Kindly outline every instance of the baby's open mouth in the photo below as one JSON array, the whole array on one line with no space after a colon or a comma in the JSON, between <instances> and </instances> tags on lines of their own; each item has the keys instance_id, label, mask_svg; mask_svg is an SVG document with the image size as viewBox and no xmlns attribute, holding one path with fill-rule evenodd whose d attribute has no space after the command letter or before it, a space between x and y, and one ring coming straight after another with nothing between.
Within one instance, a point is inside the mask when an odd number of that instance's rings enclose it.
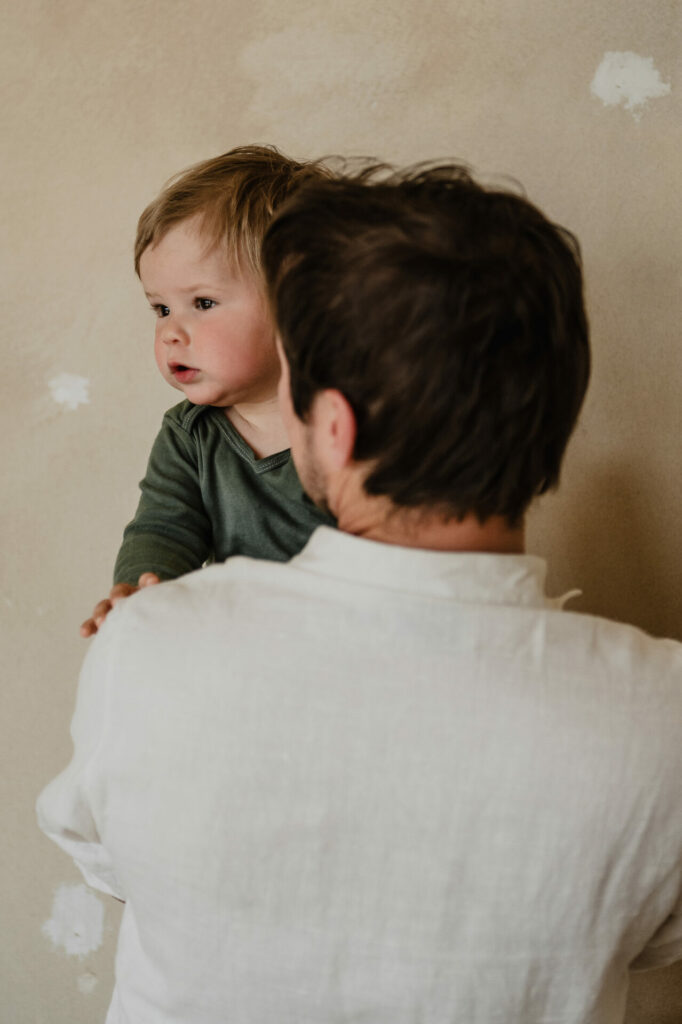
<instances>
[{"instance_id":1,"label":"baby's open mouth","mask_svg":"<svg viewBox=\"0 0 682 1024\"><path fill-rule=\"evenodd\" d=\"M198 372L198 369L182 364L169 364L171 373L180 383L186 383L192 380Z\"/></svg>"}]
</instances>

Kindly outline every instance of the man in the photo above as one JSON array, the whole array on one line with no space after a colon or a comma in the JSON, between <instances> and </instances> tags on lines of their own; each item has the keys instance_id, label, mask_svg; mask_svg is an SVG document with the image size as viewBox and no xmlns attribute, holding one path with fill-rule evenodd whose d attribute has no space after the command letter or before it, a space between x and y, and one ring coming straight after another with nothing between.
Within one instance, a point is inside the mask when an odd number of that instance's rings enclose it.
<instances>
[{"instance_id":1,"label":"man","mask_svg":"<svg viewBox=\"0 0 682 1024\"><path fill-rule=\"evenodd\" d=\"M682 956L680 746L682 647L611 622L562 610L543 593L545 563L524 553L524 513L535 496L554 486L590 373L578 253L572 237L520 197L480 187L461 168L441 167L382 178L378 171L309 187L281 211L265 239L264 262L281 339L280 397L297 467L310 497L337 517L339 531L321 526L300 555L283 565L237 558L134 596L107 621L84 665L73 728L75 759L40 797L40 825L77 860L90 884L125 900L110 1022L205 1024L232 1021L500 1024L612 1024L623 1017L629 969L662 965Z\"/></svg>"}]
</instances>

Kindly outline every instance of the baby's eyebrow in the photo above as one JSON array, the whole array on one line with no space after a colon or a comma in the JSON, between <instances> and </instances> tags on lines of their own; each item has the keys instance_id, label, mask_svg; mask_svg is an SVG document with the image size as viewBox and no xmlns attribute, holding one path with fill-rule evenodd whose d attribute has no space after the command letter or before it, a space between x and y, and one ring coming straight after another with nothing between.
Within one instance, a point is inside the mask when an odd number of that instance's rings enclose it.
<instances>
[{"instance_id":1,"label":"baby's eyebrow","mask_svg":"<svg viewBox=\"0 0 682 1024\"><path fill-rule=\"evenodd\" d=\"M217 282L209 283L204 282L181 287L177 289L180 293L186 294L199 293L216 293L221 290L221 286ZM155 299L161 301L162 297L159 293L153 292L145 291L145 295L150 301Z\"/></svg>"},{"instance_id":2,"label":"baby's eyebrow","mask_svg":"<svg viewBox=\"0 0 682 1024\"><path fill-rule=\"evenodd\" d=\"M211 283L200 283L180 288L179 291L185 293L208 292L216 292L220 286L215 282Z\"/></svg>"}]
</instances>

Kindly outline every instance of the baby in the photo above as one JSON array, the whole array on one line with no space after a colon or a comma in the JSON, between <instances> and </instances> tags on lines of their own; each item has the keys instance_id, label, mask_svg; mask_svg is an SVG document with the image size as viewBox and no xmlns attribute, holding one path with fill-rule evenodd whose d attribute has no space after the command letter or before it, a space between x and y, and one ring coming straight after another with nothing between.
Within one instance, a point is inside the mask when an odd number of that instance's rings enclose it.
<instances>
[{"instance_id":1,"label":"baby","mask_svg":"<svg viewBox=\"0 0 682 1024\"><path fill-rule=\"evenodd\" d=\"M167 412L153 446L135 518L127 525L114 569L114 586L80 628L82 637L94 635L114 603L144 586L179 576L202 566L207 560L221 561L234 554L284 561L300 551L317 525L334 523L304 495L292 461L277 401L279 364L260 263L260 245L273 212L303 181L330 175L322 165L293 162L271 147L248 146L198 164L172 180L140 216L135 246L135 267L156 318L155 357L162 376L186 398Z\"/></svg>"}]
</instances>

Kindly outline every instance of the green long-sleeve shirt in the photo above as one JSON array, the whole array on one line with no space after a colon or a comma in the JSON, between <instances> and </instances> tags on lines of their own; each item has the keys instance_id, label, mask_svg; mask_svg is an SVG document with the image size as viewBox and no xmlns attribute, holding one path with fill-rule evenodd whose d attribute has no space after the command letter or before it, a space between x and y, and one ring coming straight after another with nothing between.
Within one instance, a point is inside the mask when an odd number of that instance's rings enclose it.
<instances>
[{"instance_id":1,"label":"green long-sleeve shirt","mask_svg":"<svg viewBox=\"0 0 682 1024\"><path fill-rule=\"evenodd\" d=\"M335 525L334 520L316 508L303 491L288 449L259 460L226 417L223 409L183 402L167 411L151 452L145 478L140 482L141 496L134 519L127 525L115 565L114 581L136 584L141 573L148 571L157 573L161 579L172 579L202 566L206 560L220 561L237 554L285 562L300 551L317 525Z\"/></svg>"}]
</instances>

